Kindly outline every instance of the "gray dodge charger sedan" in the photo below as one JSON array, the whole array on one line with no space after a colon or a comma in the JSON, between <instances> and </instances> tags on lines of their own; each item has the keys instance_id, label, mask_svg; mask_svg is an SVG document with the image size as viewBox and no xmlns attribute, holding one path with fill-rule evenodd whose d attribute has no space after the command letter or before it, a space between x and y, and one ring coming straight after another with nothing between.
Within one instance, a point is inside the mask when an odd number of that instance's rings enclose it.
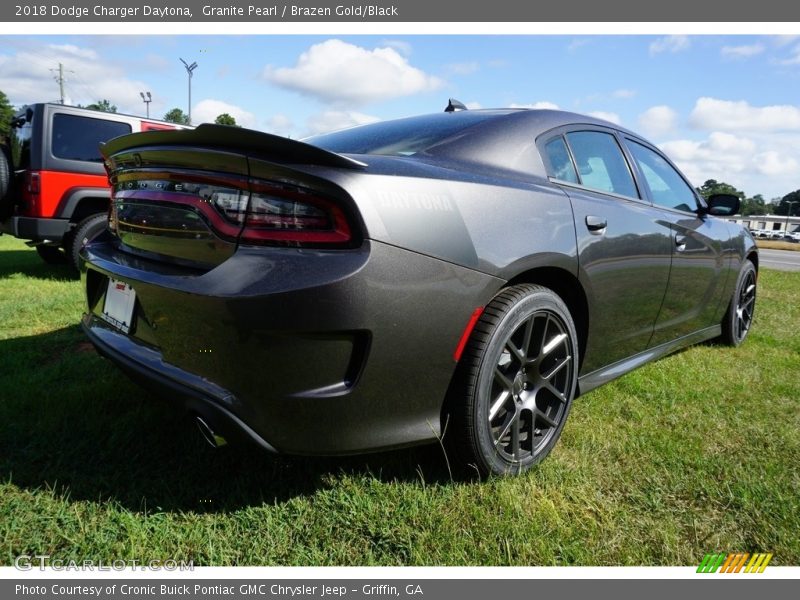
<instances>
[{"instance_id":1,"label":"gray dodge charger sedan","mask_svg":"<svg viewBox=\"0 0 800 600\"><path fill-rule=\"evenodd\" d=\"M575 397L679 348L714 337L735 346L745 339L753 319L758 261L755 244L747 230L722 218L738 211L739 198L721 195L704 200L658 148L631 131L587 116L552 110L455 110L452 102L446 112L377 123L298 141L243 129L204 124L194 130L138 133L114 139L102 149L113 190L108 230L83 250L82 276L88 303L82 326L98 350L141 384L161 392L193 414L210 443L246 438L270 451L300 454L344 454L391 448L442 439L461 465L472 465L481 475L519 473L544 458L556 443Z\"/></svg>"}]
</instances>

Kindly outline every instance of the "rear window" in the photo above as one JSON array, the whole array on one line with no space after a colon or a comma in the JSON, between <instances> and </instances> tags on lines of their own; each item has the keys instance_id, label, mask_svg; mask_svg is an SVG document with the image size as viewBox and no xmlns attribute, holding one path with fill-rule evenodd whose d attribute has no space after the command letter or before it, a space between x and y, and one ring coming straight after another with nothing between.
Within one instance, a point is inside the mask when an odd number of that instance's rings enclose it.
<instances>
[{"instance_id":1,"label":"rear window","mask_svg":"<svg viewBox=\"0 0 800 600\"><path fill-rule=\"evenodd\" d=\"M103 162L99 147L101 143L122 135L131 133L132 129L129 124L102 119L66 114L56 114L53 118L52 153L56 158L93 162Z\"/></svg>"},{"instance_id":2,"label":"rear window","mask_svg":"<svg viewBox=\"0 0 800 600\"><path fill-rule=\"evenodd\" d=\"M409 156L429 148L437 143L449 138L468 128L493 117L497 117L499 113L465 111L453 113L439 113L388 121L360 126L304 139L305 142L336 153L391 155L398 156Z\"/></svg>"}]
</instances>

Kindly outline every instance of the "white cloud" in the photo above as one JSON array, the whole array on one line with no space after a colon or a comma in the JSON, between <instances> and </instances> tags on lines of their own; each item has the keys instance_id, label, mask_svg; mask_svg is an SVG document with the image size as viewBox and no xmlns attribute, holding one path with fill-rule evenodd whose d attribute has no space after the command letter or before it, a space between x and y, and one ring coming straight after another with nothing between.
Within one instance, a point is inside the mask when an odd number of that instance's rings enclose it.
<instances>
[{"instance_id":1,"label":"white cloud","mask_svg":"<svg viewBox=\"0 0 800 600\"><path fill-rule=\"evenodd\" d=\"M753 140L722 132L713 132L704 141L684 140L674 140L659 145L676 163L693 182L700 183L710 178L728 182L739 181L743 173L752 169L752 158L757 146Z\"/></svg>"},{"instance_id":2,"label":"white cloud","mask_svg":"<svg viewBox=\"0 0 800 600\"><path fill-rule=\"evenodd\" d=\"M697 128L707 130L738 131L759 131L757 132L800 130L800 107L789 105L778 105L759 107L751 106L747 101L729 101L706 97L702 97L697 100L690 117L690 124Z\"/></svg>"},{"instance_id":3,"label":"white cloud","mask_svg":"<svg viewBox=\"0 0 800 600\"><path fill-rule=\"evenodd\" d=\"M510 108L536 109L540 109L559 110L559 106L557 104L547 101L539 101L534 103L511 103Z\"/></svg>"},{"instance_id":4,"label":"white cloud","mask_svg":"<svg viewBox=\"0 0 800 600\"><path fill-rule=\"evenodd\" d=\"M583 47L590 44L592 40L588 38L577 38L573 40L568 44L567 49L568 53L574 53Z\"/></svg>"},{"instance_id":5,"label":"white cloud","mask_svg":"<svg viewBox=\"0 0 800 600\"><path fill-rule=\"evenodd\" d=\"M665 134L675 129L677 124L678 116L677 112L667 105L658 105L648 109L639 116L638 121L639 126L647 135L658 136Z\"/></svg>"},{"instance_id":6,"label":"white cloud","mask_svg":"<svg viewBox=\"0 0 800 600\"><path fill-rule=\"evenodd\" d=\"M388 47L393 48L402 54L407 57L412 54L412 47L410 43L404 41L398 40L384 40L383 45Z\"/></svg>"},{"instance_id":7,"label":"white cloud","mask_svg":"<svg viewBox=\"0 0 800 600\"><path fill-rule=\"evenodd\" d=\"M59 86L55 79L59 63L63 64L64 74L65 101L70 104L89 104L105 98L118 107L119 112L145 114L145 108L138 93L144 91L153 91L153 87L141 81L126 78L122 67L106 60L94 50L73 45L43 45L25 44L16 53L0 50L0 87L6 94L13 105L20 105L38 102L59 100ZM151 115L158 116L156 109L159 97L155 96L156 101L151 108Z\"/></svg>"},{"instance_id":8,"label":"white cloud","mask_svg":"<svg viewBox=\"0 0 800 600\"><path fill-rule=\"evenodd\" d=\"M265 130L270 133L287 137L287 136L291 135L294 129L294 125L291 119L287 116L283 114L276 114L266 120L266 126Z\"/></svg>"},{"instance_id":9,"label":"white cloud","mask_svg":"<svg viewBox=\"0 0 800 600\"><path fill-rule=\"evenodd\" d=\"M344 111L330 110L310 117L307 122L307 126L310 135L330 132L355 126L376 122L380 120L378 117L354 111Z\"/></svg>"},{"instance_id":10,"label":"white cloud","mask_svg":"<svg viewBox=\"0 0 800 600\"><path fill-rule=\"evenodd\" d=\"M653 55L666 52L671 53L676 53L690 49L691 43L687 35L670 35L656 40L650 44L649 49L650 54Z\"/></svg>"},{"instance_id":11,"label":"white cloud","mask_svg":"<svg viewBox=\"0 0 800 600\"><path fill-rule=\"evenodd\" d=\"M618 114L612 112L600 111L593 111L588 113L590 116L610 122L621 126L621 120Z\"/></svg>"},{"instance_id":12,"label":"white cloud","mask_svg":"<svg viewBox=\"0 0 800 600\"><path fill-rule=\"evenodd\" d=\"M769 38L776 46L781 47L789 45L800 38L800 35L776 35Z\"/></svg>"},{"instance_id":13,"label":"white cloud","mask_svg":"<svg viewBox=\"0 0 800 600\"><path fill-rule=\"evenodd\" d=\"M755 44L735 46L723 46L720 51L721 55L725 58L736 59L743 59L752 57L762 53L766 49L763 45L759 43Z\"/></svg>"},{"instance_id":14,"label":"white cloud","mask_svg":"<svg viewBox=\"0 0 800 600\"><path fill-rule=\"evenodd\" d=\"M454 63L446 66L446 70L450 73L457 75L467 75L472 74L480 70L480 64L476 61L472 61L470 62Z\"/></svg>"},{"instance_id":15,"label":"white cloud","mask_svg":"<svg viewBox=\"0 0 800 600\"><path fill-rule=\"evenodd\" d=\"M786 66L800 65L800 45L797 45L790 51L791 53L789 57L785 59L777 61L779 62L777 63Z\"/></svg>"},{"instance_id":16,"label":"white cloud","mask_svg":"<svg viewBox=\"0 0 800 600\"><path fill-rule=\"evenodd\" d=\"M299 57L294 67L267 67L263 75L273 84L311 96L327 102L351 105L359 105L438 89L443 85L442 81L409 64L408 60L392 47L375 48L371 50L336 39L332 39L312 46Z\"/></svg>"},{"instance_id":17,"label":"white cloud","mask_svg":"<svg viewBox=\"0 0 800 600\"><path fill-rule=\"evenodd\" d=\"M730 183L750 194L761 193L768 197L784 194L797 188L796 177L800 164L797 139L776 139L772 136L764 137L745 137L725 132L713 132L704 140L675 140L659 145L676 163L693 182L700 183L710 178Z\"/></svg>"},{"instance_id":18,"label":"white cloud","mask_svg":"<svg viewBox=\"0 0 800 600\"><path fill-rule=\"evenodd\" d=\"M480 102L474 101L472 102L466 102L465 105L468 108L466 109L475 110L479 109L483 108L483 107Z\"/></svg>"},{"instance_id":19,"label":"white cloud","mask_svg":"<svg viewBox=\"0 0 800 600\"><path fill-rule=\"evenodd\" d=\"M800 164L795 158L789 156L785 156L775 151L767 151L754 156L754 163L757 170L761 174L770 176L791 175L795 175L798 171Z\"/></svg>"},{"instance_id":20,"label":"white cloud","mask_svg":"<svg viewBox=\"0 0 800 600\"><path fill-rule=\"evenodd\" d=\"M211 99L205 99L192 106L192 121L195 125L206 122L213 123L218 115L228 113L236 120L237 124L243 127L252 128L256 126L256 117L251 113L238 106L219 100Z\"/></svg>"},{"instance_id":21,"label":"white cloud","mask_svg":"<svg viewBox=\"0 0 800 600\"><path fill-rule=\"evenodd\" d=\"M631 98L635 96L637 92L634 90L628 89L622 88L624 89L619 89L612 92L612 97L620 99L627 99Z\"/></svg>"}]
</instances>

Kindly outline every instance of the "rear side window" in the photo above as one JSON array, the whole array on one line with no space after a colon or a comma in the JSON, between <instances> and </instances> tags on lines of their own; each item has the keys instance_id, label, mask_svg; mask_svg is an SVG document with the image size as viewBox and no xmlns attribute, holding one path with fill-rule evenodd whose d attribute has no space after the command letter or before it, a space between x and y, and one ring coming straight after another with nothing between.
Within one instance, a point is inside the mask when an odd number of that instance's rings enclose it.
<instances>
[{"instance_id":1,"label":"rear side window","mask_svg":"<svg viewBox=\"0 0 800 600\"><path fill-rule=\"evenodd\" d=\"M649 148L631 140L627 140L627 145L644 177L652 196L654 204L678 210L691 212L697 209L697 204L694 192L675 169L659 154Z\"/></svg>"},{"instance_id":2,"label":"rear side window","mask_svg":"<svg viewBox=\"0 0 800 600\"><path fill-rule=\"evenodd\" d=\"M548 142L545 146L545 151L550 169L550 175L556 179L563 181L574 183L578 183L578 177L571 159L565 141L561 136Z\"/></svg>"},{"instance_id":3,"label":"rear side window","mask_svg":"<svg viewBox=\"0 0 800 600\"><path fill-rule=\"evenodd\" d=\"M33 123L24 118L21 118L13 123L11 130L11 147L13 164L15 169L29 169L31 161L30 156L30 147L33 128Z\"/></svg>"},{"instance_id":4,"label":"rear side window","mask_svg":"<svg viewBox=\"0 0 800 600\"><path fill-rule=\"evenodd\" d=\"M581 184L587 187L602 191L638 198L638 193L629 168L615 137L607 133L596 131L569 132L566 136L576 161Z\"/></svg>"},{"instance_id":5,"label":"rear side window","mask_svg":"<svg viewBox=\"0 0 800 600\"><path fill-rule=\"evenodd\" d=\"M131 133L131 126L126 123L66 114L55 114L53 120L52 153L56 158L93 162L103 162L99 149L100 143L125 134Z\"/></svg>"}]
</instances>

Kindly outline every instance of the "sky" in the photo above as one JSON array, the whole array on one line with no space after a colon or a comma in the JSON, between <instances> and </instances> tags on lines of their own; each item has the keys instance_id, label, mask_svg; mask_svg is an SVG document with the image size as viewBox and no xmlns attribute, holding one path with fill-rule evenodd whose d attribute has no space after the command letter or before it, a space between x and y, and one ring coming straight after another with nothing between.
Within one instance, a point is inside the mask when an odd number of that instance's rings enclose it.
<instances>
[{"instance_id":1,"label":"sky","mask_svg":"<svg viewBox=\"0 0 800 600\"><path fill-rule=\"evenodd\" d=\"M598 116L636 131L661 147L698 187L709 178L730 183L750 196L761 193L767 201L800 188L800 36L728 35L596 35L216 35L80 35L0 36L0 88L15 105L60 99L55 70L63 63L66 103L85 104L106 98L122 112L145 115L140 92L152 93L151 116L160 118L173 107L188 110L187 74L179 58L198 63L192 81L192 121L197 124L227 112L244 126L294 138L373 121L443 110L451 96L474 108L512 107L557 108Z\"/></svg>"}]
</instances>

